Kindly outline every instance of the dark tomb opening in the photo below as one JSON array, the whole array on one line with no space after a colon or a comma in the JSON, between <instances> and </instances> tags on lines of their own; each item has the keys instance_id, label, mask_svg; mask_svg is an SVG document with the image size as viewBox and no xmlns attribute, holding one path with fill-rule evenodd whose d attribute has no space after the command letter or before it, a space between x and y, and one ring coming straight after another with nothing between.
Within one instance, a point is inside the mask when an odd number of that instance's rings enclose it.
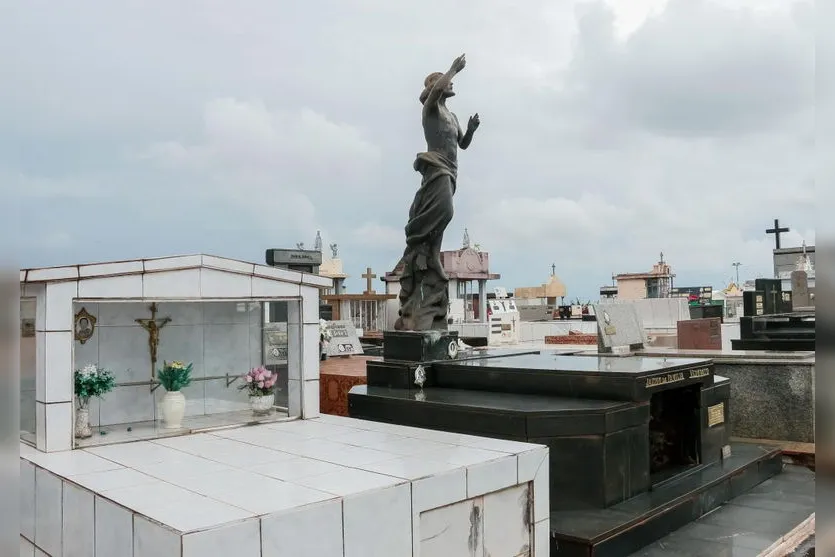
<instances>
[{"instance_id":1,"label":"dark tomb opening","mask_svg":"<svg viewBox=\"0 0 835 557\"><path fill-rule=\"evenodd\" d=\"M658 484L699 463L700 447L700 439L699 386L666 390L651 395L650 410L649 435L651 484Z\"/></svg>"}]
</instances>

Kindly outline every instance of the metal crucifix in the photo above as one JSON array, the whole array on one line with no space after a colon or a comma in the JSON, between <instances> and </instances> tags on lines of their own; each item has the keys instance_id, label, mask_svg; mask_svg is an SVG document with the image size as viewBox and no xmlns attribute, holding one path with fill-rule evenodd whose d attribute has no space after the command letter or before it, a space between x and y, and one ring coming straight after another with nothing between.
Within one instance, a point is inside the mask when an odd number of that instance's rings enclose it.
<instances>
[{"instance_id":1,"label":"metal crucifix","mask_svg":"<svg viewBox=\"0 0 835 557\"><path fill-rule=\"evenodd\" d=\"M155 379L155 375L157 358L157 353L159 341L159 333L162 328L172 320L169 316L158 320L156 316L158 309L156 303L152 303L149 308L151 313L151 319L134 319L140 326L148 332L149 338L149 348L151 363L151 380Z\"/></svg>"}]
</instances>

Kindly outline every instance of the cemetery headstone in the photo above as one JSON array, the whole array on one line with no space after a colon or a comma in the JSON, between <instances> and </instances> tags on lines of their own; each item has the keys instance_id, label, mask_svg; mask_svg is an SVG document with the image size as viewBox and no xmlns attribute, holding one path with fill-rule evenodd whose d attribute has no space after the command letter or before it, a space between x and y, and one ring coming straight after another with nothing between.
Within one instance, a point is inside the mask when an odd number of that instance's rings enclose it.
<instances>
[{"instance_id":1,"label":"cemetery headstone","mask_svg":"<svg viewBox=\"0 0 835 557\"><path fill-rule=\"evenodd\" d=\"M643 349L648 340L635 306L627 303L619 304L599 304L593 306L598 326L598 350L602 353L623 353Z\"/></svg>"},{"instance_id":2,"label":"cemetery headstone","mask_svg":"<svg viewBox=\"0 0 835 557\"><path fill-rule=\"evenodd\" d=\"M793 309L808 307L812 305L810 295L808 284L808 276L806 270L796 270L791 273L791 288Z\"/></svg>"},{"instance_id":3,"label":"cemetery headstone","mask_svg":"<svg viewBox=\"0 0 835 557\"><path fill-rule=\"evenodd\" d=\"M765 310L764 305L764 292L759 290L753 291L743 291L743 315L749 317L754 316L763 315Z\"/></svg>"},{"instance_id":4,"label":"cemetery headstone","mask_svg":"<svg viewBox=\"0 0 835 557\"><path fill-rule=\"evenodd\" d=\"M344 320L328 322L327 327L331 335L327 348L328 357L359 355L363 355L363 349L357 333L357 330L352 321Z\"/></svg>"},{"instance_id":5,"label":"cemetery headstone","mask_svg":"<svg viewBox=\"0 0 835 557\"><path fill-rule=\"evenodd\" d=\"M782 281L779 279L770 279L760 278L755 280L755 290L763 292L763 314L768 315L779 313L782 306Z\"/></svg>"}]
</instances>

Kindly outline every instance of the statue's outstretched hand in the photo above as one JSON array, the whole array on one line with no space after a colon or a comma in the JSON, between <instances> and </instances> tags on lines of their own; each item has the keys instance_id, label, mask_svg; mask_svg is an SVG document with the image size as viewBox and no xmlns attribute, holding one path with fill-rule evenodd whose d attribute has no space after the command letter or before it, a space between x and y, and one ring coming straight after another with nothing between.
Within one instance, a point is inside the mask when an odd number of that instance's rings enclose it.
<instances>
[{"instance_id":1,"label":"statue's outstretched hand","mask_svg":"<svg viewBox=\"0 0 835 557\"><path fill-rule=\"evenodd\" d=\"M466 64L465 54L463 54L456 58L453 62L451 68L453 72L458 73L465 68Z\"/></svg>"},{"instance_id":2,"label":"statue's outstretched hand","mask_svg":"<svg viewBox=\"0 0 835 557\"><path fill-rule=\"evenodd\" d=\"M480 120L478 112L469 118L468 123L468 130L472 131L476 131L480 125Z\"/></svg>"}]
</instances>

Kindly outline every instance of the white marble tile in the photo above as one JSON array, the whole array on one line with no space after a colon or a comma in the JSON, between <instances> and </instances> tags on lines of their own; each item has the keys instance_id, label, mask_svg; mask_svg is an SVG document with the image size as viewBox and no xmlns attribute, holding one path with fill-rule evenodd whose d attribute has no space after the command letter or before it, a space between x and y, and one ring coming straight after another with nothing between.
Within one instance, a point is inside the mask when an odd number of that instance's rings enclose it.
<instances>
[{"instance_id":1,"label":"white marble tile","mask_svg":"<svg viewBox=\"0 0 835 557\"><path fill-rule=\"evenodd\" d=\"M73 398L73 333L66 331L51 331L43 334L44 339L45 385L45 398L40 401L51 403L56 402L71 402Z\"/></svg>"},{"instance_id":2,"label":"white marble tile","mask_svg":"<svg viewBox=\"0 0 835 557\"><path fill-rule=\"evenodd\" d=\"M36 446L39 451L47 451L46 440L46 403L36 402L35 406L36 412Z\"/></svg>"},{"instance_id":3,"label":"white marble tile","mask_svg":"<svg viewBox=\"0 0 835 557\"><path fill-rule=\"evenodd\" d=\"M156 483L159 479L128 468L121 468L100 472L88 473L69 476L70 481L94 492L101 492L116 489ZM80 451L73 451L73 453L80 453Z\"/></svg>"},{"instance_id":4,"label":"white marble tile","mask_svg":"<svg viewBox=\"0 0 835 557\"><path fill-rule=\"evenodd\" d=\"M429 509L437 508L466 499L466 469L460 469L436 474L412 482L413 513L418 514Z\"/></svg>"},{"instance_id":5,"label":"white marble tile","mask_svg":"<svg viewBox=\"0 0 835 557\"><path fill-rule=\"evenodd\" d=\"M247 469L255 473L281 480L291 482L312 476L342 472L345 468L339 465L315 459L303 457L293 457L291 459L248 467Z\"/></svg>"},{"instance_id":6,"label":"white marble tile","mask_svg":"<svg viewBox=\"0 0 835 557\"><path fill-rule=\"evenodd\" d=\"M427 556L462 557L479 556L484 555L483 537L477 534L482 531L480 521L481 499L461 501L461 502L422 513L415 529L415 555ZM473 520L477 520L476 527L473 527Z\"/></svg>"},{"instance_id":7,"label":"white marble tile","mask_svg":"<svg viewBox=\"0 0 835 557\"><path fill-rule=\"evenodd\" d=\"M131 556L133 552L133 513L125 508L115 504L100 496L95 496L95 540L96 556L117 556L122 555Z\"/></svg>"},{"instance_id":8,"label":"white marble tile","mask_svg":"<svg viewBox=\"0 0 835 557\"><path fill-rule=\"evenodd\" d=\"M323 422L318 416L316 419L306 420L298 420L290 422L275 424L270 424L263 427L286 433L288 433L308 439L331 439L335 437L340 433L353 433L354 431L350 428Z\"/></svg>"},{"instance_id":9,"label":"white marble tile","mask_svg":"<svg viewBox=\"0 0 835 557\"><path fill-rule=\"evenodd\" d=\"M183 557L262 557L259 519L251 519L242 522L238 522L212 529L185 535L182 540ZM296 553L288 553L295 557Z\"/></svg>"},{"instance_id":10,"label":"white marble tile","mask_svg":"<svg viewBox=\"0 0 835 557\"><path fill-rule=\"evenodd\" d=\"M549 494L550 488L549 480L550 462L547 446L542 448L518 454L518 471L517 482L520 483L533 481L534 511L534 521L538 522L549 516L550 506Z\"/></svg>"},{"instance_id":11,"label":"white marble tile","mask_svg":"<svg viewBox=\"0 0 835 557\"><path fill-rule=\"evenodd\" d=\"M301 282L302 276L300 272L274 267L262 265L254 265L253 271L255 276L264 277L270 279L274 279L286 282L299 284Z\"/></svg>"},{"instance_id":12,"label":"white marble tile","mask_svg":"<svg viewBox=\"0 0 835 557\"><path fill-rule=\"evenodd\" d=\"M266 477L258 474L233 470L218 474L197 476L180 480L179 485L191 491L257 515L265 514L334 498L334 494L319 491L306 487Z\"/></svg>"},{"instance_id":13,"label":"white marble tile","mask_svg":"<svg viewBox=\"0 0 835 557\"><path fill-rule=\"evenodd\" d=\"M320 384L318 379L303 381L302 390L303 401L302 402L302 411L301 415L303 419L309 419L318 417L320 414Z\"/></svg>"},{"instance_id":14,"label":"white marble tile","mask_svg":"<svg viewBox=\"0 0 835 557\"><path fill-rule=\"evenodd\" d=\"M103 492L103 496L129 509L184 533L212 527L226 523L253 517L252 513L161 481L157 483L119 489Z\"/></svg>"},{"instance_id":15,"label":"white marble tile","mask_svg":"<svg viewBox=\"0 0 835 557\"><path fill-rule=\"evenodd\" d=\"M290 417L302 416L302 388L300 380L288 379L288 413Z\"/></svg>"},{"instance_id":16,"label":"white marble tile","mask_svg":"<svg viewBox=\"0 0 835 557\"><path fill-rule=\"evenodd\" d=\"M166 257L147 259L143 260L143 267L146 272L152 271L173 270L202 266L202 255L192 255Z\"/></svg>"},{"instance_id":17,"label":"white marble tile","mask_svg":"<svg viewBox=\"0 0 835 557\"><path fill-rule=\"evenodd\" d=\"M548 557L550 553L550 519L547 518L537 522L534 526L534 550L531 557Z\"/></svg>"},{"instance_id":18,"label":"white marble tile","mask_svg":"<svg viewBox=\"0 0 835 557\"><path fill-rule=\"evenodd\" d=\"M66 451L68 452L50 453L37 452L23 455L35 464L60 476L69 477L81 474L87 474L119 469L120 465L104 458L81 451Z\"/></svg>"},{"instance_id":19,"label":"white marble tile","mask_svg":"<svg viewBox=\"0 0 835 557\"><path fill-rule=\"evenodd\" d=\"M541 445L492 438L468 436L462 440L468 446L481 449L489 450L511 454L516 454L527 451L533 450L539 447L544 447Z\"/></svg>"},{"instance_id":20,"label":"white marble tile","mask_svg":"<svg viewBox=\"0 0 835 557\"><path fill-rule=\"evenodd\" d=\"M250 360L249 343L250 325L245 323L237 324L207 324L203 326L203 342L205 375L211 377L230 375L239 376L248 373ZM234 384L230 389L236 388L239 384Z\"/></svg>"},{"instance_id":21,"label":"white marble tile","mask_svg":"<svg viewBox=\"0 0 835 557\"><path fill-rule=\"evenodd\" d=\"M209 268L235 272L250 275L254 272L255 265L253 263L227 258L203 254L201 258L202 265Z\"/></svg>"},{"instance_id":22,"label":"white marble tile","mask_svg":"<svg viewBox=\"0 0 835 557\"><path fill-rule=\"evenodd\" d=\"M95 554L95 521L94 496L92 492L75 486L64 481L63 518L63 557L88 557Z\"/></svg>"},{"instance_id":23,"label":"white marble tile","mask_svg":"<svg viewBox=\"0 0 835 557\"><path fill-rule=\"evenodd\" d=\"M201 271L201 296L208 298L247 298L252 297L251 276L247 274L241 274L225 271L203 268Z\"/></svg>"},{"instance_id":24,"label":"white marble tile","mask_svg":"<svg viewBox=\"0 0 835 557\"><path fill-rule=\"evenodd\" d=\"M299 284L274 279L270 279L257 276L252 276L251 281L252 298L297 298L300 294Z\"/></svg>"},{"instance_id":25,"label":"white marble tile","mask_svg":"<svg viewBox=\"0 0 835 557\"><path fill-rule=\"evenodd\" d=\"M46 339L47 333L42 331L36 331L35 338L35 379L36 383L35 388L36 401L41 402L46 402Z\"/></svg>"},{"instance_id":26,"label":"white marble tile","mask_svg":"<svg viewBox=\"0 0 835 557\"><path fill-rule=\"evenodd\" d=\"M506 488L517 483L517 457L513 455L495 460L484 463L471 465L467 470L467 496L470 498Z\"/></svg>"},{"instance_id":27,"label":"white marble tile","mask_svg":"<svg viewBox=\"0 0 835 557\"><path fill-rule=\"evenodd\" d=\"M143 295L143 274L137 274L135 275L115 276L99 278L88 278L80 280L78 286L78 297L82 299L135 298L141 298Z\"/></svg>"},{"instance_id":28,"label":"white marble tile","mask_svg":"<svg viewBox=\"0 0 835 557\"><path fill-rule=\"evenodd\" d=\"M262 557L344 557L343 541L343 526L342 501L337 499L261 517L261 528Z\"/></svg>"},{"instance_id":29,"label":"white marble tile","mask_svg":"<svg viewBox=\"0 0 835 557\"><path fill-rule=\"evenodd\" d=\"M345 468L340 471L296 479L294 483L317 490L341 496L346 496L362 492L406 483L406 480L351 468Z\"/></svg>"},{"instance_id":30,"label":"white marble tile","mask_svg":"<svg viewBox=\"0 0 835 557\"><path fill-rule=\"evenodd\" d=\"M79 268L79 278L116 275L122 275L130 273L141 273L143 270L143 264L141 260L130 260L117 262L81 265Z\"/></svg>"},{"instance_id":31,"label":"white marble tile","mask_svg":"<svg viewBox=\"0 0 835 557\"><path fill-rule=\"evenodd\" d=\"M73 330L73 317L72 306L73 300L77 295L78 289L76 280L71 282L49 283L46 286L45 297L45 331L69 331Z\"/></svg>"},{"instance_id":32,"label":"white marble tile","mask_svg":"<svg viewBox=\"0 0 835 557\"><path fill-rule=\"evenodd\" d=\"M380 451L347 445L323 439L311 439L304 442L287 446L286 452L351 467L360 467L365 464L392 458L394 455Z\"/></svg>"},{"instance_id":33,"label":"white marble tile","mask_svg":"<svg viewBox=\"0 0 835 557\"><path fill-rule=\"evenodd\" d=\"M78 268L74 266L62 266L60 267L53 267L30 269L26 277L26 280L31 282L50 281L70 279L78 279Z\"/></svg>"},{"instance_id":34,"label":"white marble tile","mask_svg":"<svg viewBox=\"0 0 835 557\"><path fill-rule=\"evenodd\" d=\"M31 463L21 458L20 463L20 534L31 540L35 540L35 466Z\"/></svg>"},{"instance_id":35,"label":"white marble tile","mask_svg":"<svg viewBox=\"0 0 835 557\"><path fill-rule=\"evenodd\" d=\"M402 456L423 455L433 451L453 447L451 445L420 439L409 438L382 432L364 431L366 432L358 432L358 436L350 435L340 436L334 437L334 440L338 440L343 443L373 448L395 455ZM388 438L384 441L372 441L374 435Z\"/></svg>"},{"instance_id":36,"label":"white marble tile","mask_svg":"<svg viewBox=\"0 0 835 557\"><path fill-rule=\"evenodd\" d=\"M413 553L412 534L411 491L409 484L405 484L343 498L344 550L344 557L411 557Z\"/></svg>"},{"instance_id":37,"label":"white marble tile","mask_svg":"<svg viewBox=\"0 0 835 557\"><path fill-rule=\"evenodd\" d=\"M146 465L159 463L167 461L174 461L183 456L182 452L147 441L102 446L85 449L84 452L92 454L125 466L134 467L138 465Z\"/></svg>"},{"instance_id":38,"label":"white marble tile","mask_svg":"<svg viewBox=\"0 0 835 557\"><path fill-rule=\"evenodd\" d=\"M72 449L73 431L73 414L74 410L72 401L64 403L57 403L47 404L45 409L46 427L46 452L61 451L67 451Z\"/></svg>"},{"instance_id":39,"label":"white marble tile","mask_svg":"<svg viewBox=\"0 0 835 557\"><path fill-rule=\"evenodd\" d=\"M465 468L460 466L441 461L430 460L422 457L422 455L416 454L415 455L391 457L384 460L380 460L357 466L361 469L392 476L412 480L421 479L438 473L442 473L455 470L465 470Z\"/></svg>"},{"instance_id":40,"label":"white marble tile","mask_svg":"<svg viewBox=\"0 0 835 557\"><path fill-rule=\"evenodd\" d=\"M320 322L320 290L303 287L300 291L302 292L302 318L304 324L314 324L318 326Z\"/></svg>"},{"instance_id":41,"label":"white marble tile","mask_svg":"<svg viewBox=\"0 0 835 557\"><path fill-rule=\"evenodd\" d=\"M181 539L177 533L138 515L134 515L133 557L182 557Z\"/></svg>"},{"instance_id":42,"label":"white marble tile","mask_svg":"<svg viewBox=\"0 0 835 557\"><path fill-rule=\"evenodd\" d=\"M201 294L201 269L188 269L146 273L143 278L143 297L148 298L199 298Z\"/></svg>"},{"instance_id":43,"label":"white marble tile","mask_svg":"<svg viewBox=\"0 0 835 557\"><path fill-rule=\"evenodd\" d=\"M208 434L198 434L173 438L156 440L155 443L209 460L235 467L246 467L292 459L293 455L267 448L249 444Z\"/></svg>"},{"instance_id":44,"label":"white marble tile","mask_svg":"<svg viewBox=\"0 0 835 557\"><path fill-rule=\"evenodd\" d=\"M472 464L484 463L488 461L506 458L508 454L469 447L454 446L429 452L425 454L426 458L433 460L439 460L450 463L465 466Z\"/></svg>"},{"instance_id":45,"label":"white marble tile","mask_svg":"<svg viewBox=\"0 0 835 557\"><path fill-rule=\"evenodd\" d=\"M61 555L62 547L62 480L55 475L38 467L35 474L35 491L36 495L35 508L36 513L35 532L35 544L51 555Z\"/></svg>"},{"instance_id":46,"label":"white marble tile","mask_svg":"<svg viewBox=\"0 0 835 557\"><path fill-rule=\"evenodd\" d=\"M314 274L302 273L301 280L303 287L305 286L310 288L314 287L318 289L323 288L333 288L333 279Z\"/></svg>"},{"instance_id":47,"label":"white marble tile","mask_svg":"<svg viewBox=\"0 0 835 557\"><path fill-rule=\"evenodd\" d=\"M505 555L509 556L528 555L532 547L531 512L529 504L529 486L525 484L485 495L483 499L483 521L484 555Z\"/></svg>"},{"instance_id":48,"label":"white marble tile","mask_svg":"<svg viewBox=\"0 0 835 557\"><path fill-rule=\"evenodd\" d=\"M144 474L175 485L181 486L186 485L196 477L210 475L215 475L234 470L233 468L221 463L202 458L184 453L175 460L167 460L161 463L136 465L136 470Z\"/></svg>"},{"instance_id":49,"label":"white marble tile","mask_svg":"<svg viewBox=\"0 0 835 557\"><path fill-rule=\"evenodd\" d=\"M35 546L28 540L22 536L20 536L20 557L35 557Z\"/></svg>"},{"instance_id":50,"label":"white marble tile","mask_svg":"<svg viewBox=\"0 0 835 557\"><path fill-rule=\"evenodd\" d=\"M302 341L301 360L304 380L319 380L320 376L320 352L319 343L320 339L319 324L306 324L302 325Z\"/></svg>"}]
</instances>

